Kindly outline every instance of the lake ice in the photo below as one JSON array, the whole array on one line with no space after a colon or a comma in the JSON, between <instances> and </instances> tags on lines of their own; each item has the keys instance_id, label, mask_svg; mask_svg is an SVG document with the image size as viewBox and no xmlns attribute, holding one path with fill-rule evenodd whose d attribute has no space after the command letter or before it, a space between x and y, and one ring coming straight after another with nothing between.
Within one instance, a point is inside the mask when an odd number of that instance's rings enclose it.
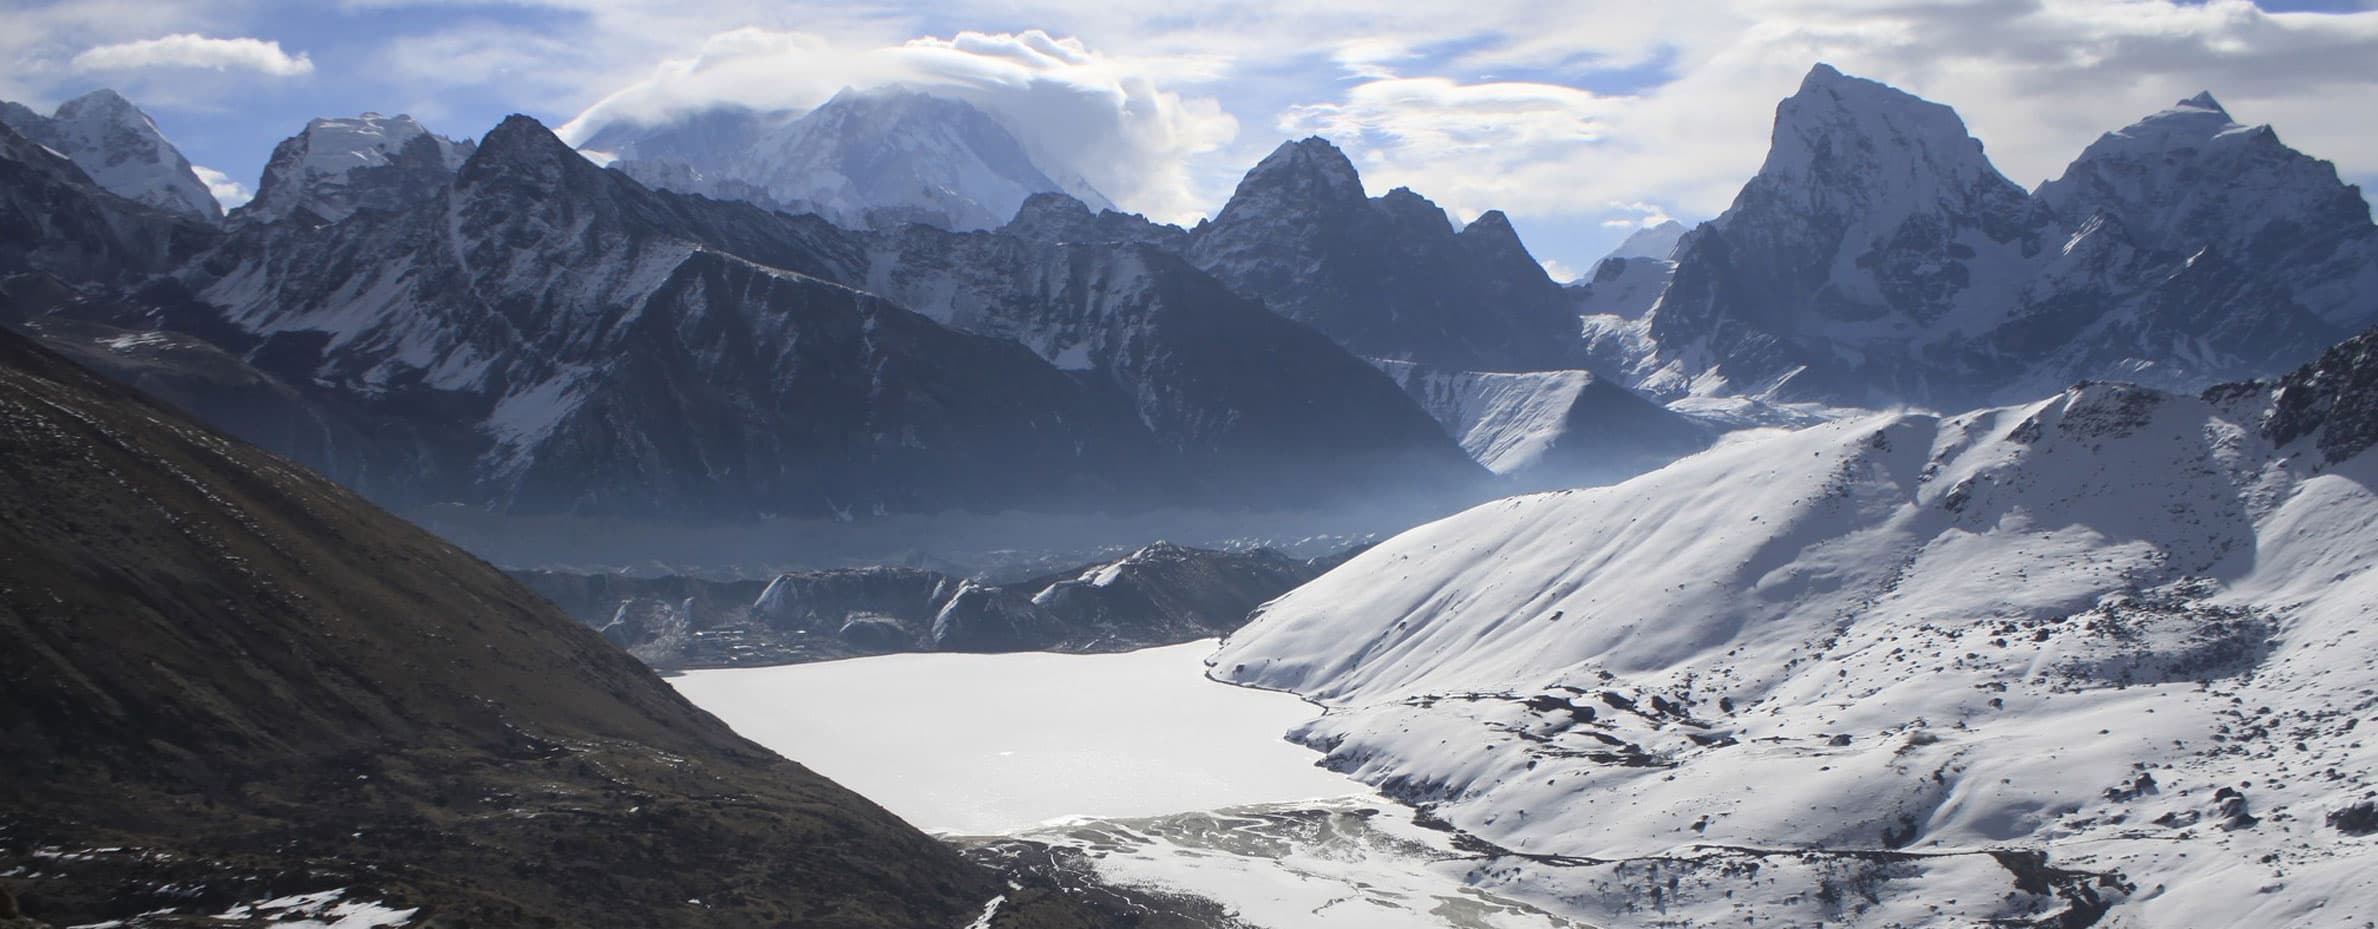
<instances>
[{"instance_id":1,"label":"lake ice","mask_svg":"<svg viewBox=\"0 0 2378 929\"><path fill-rule=\"evenodd\" d=\"M1131 817L1368 793L1356 782L1314 766L1319 756L1282 738L1284 732L1319 712L1294 696L1217 684L1204 678L1203 659L1217 647L1211 640L1123 654L908 654L789 666L693 671L672 680L681 693L752 739L858 791L929 832L997 835L1069 816Z\"/></svg>"},{"instance_id":2,"label":"lake ice","mask_svg":"<svg viewBox=\"0 0 2378 929\"><path fill-rule=\"evenodd\" d=\"M1314 763L1321 756L1282 737L1320 712L1293 696L1209 682L1203 662L1217 644L1206 641L1123 654L913 654L775 667L694 671L672 680L682 693L750 738L859 791L923 829L958 836L1006 836L1077 849L1110 881L1200 895L1221 902L1246 925L1277 929L1566 929L1581 925L1470 886L1484 860L1443 833L1413 825L1410 811Z\"/></svg>"}]
</instances>

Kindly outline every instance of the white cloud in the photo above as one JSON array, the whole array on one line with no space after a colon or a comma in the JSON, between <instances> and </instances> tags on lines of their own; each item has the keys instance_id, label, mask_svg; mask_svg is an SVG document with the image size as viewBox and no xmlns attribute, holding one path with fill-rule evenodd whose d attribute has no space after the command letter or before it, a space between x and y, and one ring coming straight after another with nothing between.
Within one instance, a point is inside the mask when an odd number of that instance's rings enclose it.
<instances>
[{"instance_id":1,"label":"white cloud","mask_svg":"<svg viewBox=\"0 0 2378 929\"><path fill-rule=\"evenodd\" d=\"M215 38L192 33L179 33L162 37L97 46L76 54L69 64L76 71L119 71L166 68L224 71L251 71L278 77L310 75L315 66L306 54L288 55L277 42L250 38Z\"/></svg>"},{"instance_id":2,"label":"white cloud","mask_svg":"<svg viewBox=\"0 0 2378 929\"><path fill-rule=\"evenodd\" d=\"M192 169L200 181L208 187L209 192L226 211L245 204L253 198L253 192L243 184L234 180L224 172L200 165L193 165Z\"/></svg>"},{"instance_id":3,"label":"white cloud","mask_svg":"<svg viewBox=\"0 0 2378 929\"><path fill-rule=\"evenodd\" d=\"M1238 125L1214 98L1183 93L1171 86L1210 79L1218 72L1213 61L1194 56L1110 57L1075 39L1030 30L1015 34L970 32L855 48L809 33L747 28L712 35L695 56L664 62L648 76L598 102L561 129L563 138L577 143L613 121L651 122L710 106L730 104L767 109L808 109L845 86L909 85L969 101L1005 123L1046 170L1075 172L1121 206L1167 220L1194 220L1212 207L1194 188L1188 162L1231 141Z\"/></svg>"},{"instance_id":4,"label":"white cloud","mask_svg":"<svg viewBox=\"0 0 2378 929\"><path fill-rule=\"evenodd\" d=\"M1584 276L1573 268L1556 259L1546 258L1538 262L1552 280L1564 284L1579 280Z\"/></svg>"},{"instance_id":5,"label":"white cloud","mask_svg":"<svg viewBox=\"0 0 2378 929\"><path fill-rule=\"evenodd\" d=\"M1609 209L1625 215L1618 215L1602 221L1604 227L1631 231L1660 225L1675 219L1662 205L1639 201L1610 203Z\"/></svg>"}]
</instances>

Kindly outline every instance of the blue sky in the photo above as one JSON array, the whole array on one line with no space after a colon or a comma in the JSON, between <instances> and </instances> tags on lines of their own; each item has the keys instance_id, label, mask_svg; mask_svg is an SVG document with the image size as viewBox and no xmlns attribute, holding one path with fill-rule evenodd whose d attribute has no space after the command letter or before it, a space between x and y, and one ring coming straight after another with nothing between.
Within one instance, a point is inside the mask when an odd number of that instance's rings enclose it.
<instances>
[{"instance_id":1,"label":"blue sky","mask_svg":"<svg viewBox=\"0 0 2378 929\"><path fill-rule=\"evenodd\" d=\"M1774 104L1817 59L1955 105L2007 175L2028 186L2052 175L2093 136L2208 88L2243 122L2275 124L2283 137L2369 187L2378 170L2378 78L2378 9L2361 0L1944 0L1732 0L1670 4L1469 0L1457 5L1215 0L1194 6L1133 0L940 0L920 3L705 0L20 0L0 15L0 97L46 106L93 87L115 86L146 108L194 161L251 186L272 146L312 116L409 111L445 135L476 136L513 111L560 127L607 100L590 118L646 116L723 101L811 106L844 84L909 83L971 98L1011 124L1036 152L1067 159L1125 207L1184 222L1217 209L1239 174L1281 140L1319 132L1347 147L1374 193L1409 185L1465 220L1488 207L1506 210L1539 256L1575 274L1641 221L1713 216L1760 161Z\"/></svg>"}]
</instances>

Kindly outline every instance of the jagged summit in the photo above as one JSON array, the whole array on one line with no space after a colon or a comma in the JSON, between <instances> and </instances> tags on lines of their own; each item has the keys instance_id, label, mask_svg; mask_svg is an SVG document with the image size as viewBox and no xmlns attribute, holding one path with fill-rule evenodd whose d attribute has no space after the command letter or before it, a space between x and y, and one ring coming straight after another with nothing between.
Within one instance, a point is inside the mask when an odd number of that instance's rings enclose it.
<instances>
[{"instance_id":1,"label":"jagged summit","mask_svg":"<svg viewBox=\"0 0 2378 929\"><path fill-rule=\"evenodd\" d=\"M1798 92L1778 105L1769 155L1752 184L1787 193L1798 207L1816 212L1856 205L1879 206L1900 217L1932 205L1979 199L2019 199L2024 192L1999 174L1984 154L1983 148L1952 109L1876 81L1844 75L1822 63L1812 70Z\"/></svg>"},{"instance_id":2,"label":"jagged summit","mask_svg":"<svg viewBox=\"0 0 2378 929\"><path fill-rule=\"evenodd\" d=\"M1217 220L1270 203L1295 204L1301 206L1356 203L1366 199L1360 176L1345 153L1324 137L1315 136L1283 143L1245 174Z\"/></svg>"},{"instance_id":3,"label":"jagged summit","mask_svg":"<svg viewBox=\"0 0 2378 929\"><path fill-rule=\"evenodd\" d=\"M277 145L261 179L256 199L237 213L243 219L277 220L301 213L320 221L340 221L360 209L397 210L435 194L473 152L476 144L435 135L408 114L389 116L370 111L353 118L315 118L298 134Z\"/></svg>"},{"instance_id":4,"label":"jagged summit","mask_svg":"<svg viewBox=\"0 0 2378 929\"><path fill-rule=\"evenodd\" d=\"M2179 106L2183 107L2213 111L2228 116L2227 112L2215 99L2210 91L2201 91L2196 95L2179 102Z\"/></svg>"},{"instance_id":5,"label":"jagged summit","mask_svg":"<svg viewBox=\"0 0 2378 929\"><path fill-rule=\"evenodd\" d=\"M1329 140L1316 136L1283 143L1246 174L1221 212L1191 233L1188 255L1193 263L1245 295L1260 298L1276 312L1320 330L1357 354L1476 370L1549 370L1573 366L1581 358L1577 327L1563 296L1497 213L1480 230L1457 233L1444 209L1409 188L1398 187L1377 198L1366 197L1361 177L1347 155Z\"/></svg>"}]
</instances>

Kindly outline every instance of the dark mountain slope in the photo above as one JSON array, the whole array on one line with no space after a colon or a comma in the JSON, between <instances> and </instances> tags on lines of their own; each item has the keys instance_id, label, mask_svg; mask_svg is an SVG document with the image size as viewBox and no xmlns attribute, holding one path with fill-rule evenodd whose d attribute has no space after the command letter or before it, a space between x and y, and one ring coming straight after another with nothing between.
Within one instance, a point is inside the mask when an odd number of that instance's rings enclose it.
<instances>
[{"instance_id":1,"label":"dark mountain slope","mask_svg":"<svg viewBox=\"0 0 2378 929\"><path fill-rule=\"evenodd\" d=\"M489 566L279 458L229 440L8 333L0 336L0 708L0 871L29 916L62 926L122 918L162 908L209 914L270 897L345 888L347 898L420 908L415 926L962 926L1004 887L857 795L744 740L676 695L653 674ZM1070 914L1011 899L997 926L1073 925Z\"/></svg>"}]
</instances>

